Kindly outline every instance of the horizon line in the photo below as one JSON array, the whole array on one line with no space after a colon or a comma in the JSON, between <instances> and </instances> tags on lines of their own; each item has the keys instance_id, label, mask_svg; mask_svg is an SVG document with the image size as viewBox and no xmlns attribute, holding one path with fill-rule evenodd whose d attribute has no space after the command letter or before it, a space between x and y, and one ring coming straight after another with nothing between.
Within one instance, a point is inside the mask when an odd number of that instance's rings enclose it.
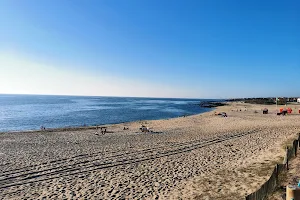
<instances>
[{"instance_id":1,"label":"horizon line","mask_svg":"<svg viewBox=\"0 0 300 200\"><path fill-rule=\"evenodd\" d=\"M149 98L166 99L197 99L195 100L202 99L208 99L206 100L213 99L218 99L223 100L230 99L230 98L204 98L186 97L155 97L137 96L108 96L102 95L104 96L94 95L81 95L63 94L27 94L29 93L24 94L8 93L0 93L0 95L20 95L35 96L33 95L40 96L61 96L78 97L105 97L122 98Z\"/></svg>"},{"instance_id":2,"label":"horizon line","mask_svg":"<svg viewBox=\"0 0 300 200\"><path fill-rule=\"evenodd\" d=\"M104 97L123 98L155 98L174 99L208 99L206 100L213 99L225 100L236 99L240 99L259 98L300 98L297 96L273 96L261 97L263 96L257 97L239 97L221 98L208 98L190 97L167 97L141 96L115 96L97 95L87 95L69 94L39 94L27 93L23 94L19 93L20 94L14 93L0 93L0 95L22 95L35 96L33 95L39 96L37 95L44 96L60 96L79 97Z\"/></svg>"}]
</instances>

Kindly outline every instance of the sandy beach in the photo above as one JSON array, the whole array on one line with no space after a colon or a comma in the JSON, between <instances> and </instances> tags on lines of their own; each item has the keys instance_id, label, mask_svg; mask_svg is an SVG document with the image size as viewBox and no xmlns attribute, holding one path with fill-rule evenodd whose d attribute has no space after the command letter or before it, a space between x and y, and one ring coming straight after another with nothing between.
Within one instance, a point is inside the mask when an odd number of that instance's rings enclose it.
<instances>
[{"instance_id":1,"label":"sandy beach","mask_svg":"<svg viewBox=\"0 0 300 200\"><path fill-rule=\"evenodd\" d=\"M276 105L267 106L234 102L210 112L198 115L170 119L134 122L107 126L107 133L103 135L94 128L81 130L5 133L0 133L0 199L224 199L242 199L248 194L253 192L268 179L276 162L281 162L284 155L283 147L285 142L297 136L300 131L300 116L298 112L300 105L290 105L294 113L287 116L276 116ZM142 133L138 130L142 124L151 128L155 133ZM228 117L216 116L214 112L227 112ZM268 115L263 115L261 110L266 107L270 110ZM128 130L122 129L128 126Z\"/></svg>"}]
</instances>

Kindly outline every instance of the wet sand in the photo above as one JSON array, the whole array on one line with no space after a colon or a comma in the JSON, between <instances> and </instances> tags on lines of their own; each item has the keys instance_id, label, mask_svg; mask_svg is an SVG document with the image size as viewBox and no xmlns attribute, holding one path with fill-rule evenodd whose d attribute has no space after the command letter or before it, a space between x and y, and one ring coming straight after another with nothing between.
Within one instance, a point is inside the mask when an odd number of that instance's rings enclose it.
<instances>
[{"instance_id":1,"label":"wet sand","mask_svg":"<svg viewBox=\"0 0 300 200\"><path fill-rule=\"evenodd\" d=\"M300 114L293 114L286 116L276 116L276 106L268 106L270 115L263 115L262 110L265 106L240 103L231 103L227 106L219 107L214 111L198 115L170 119L127 123L107 126L108 133L104 135L94 129L42 132L0 133L0 199L135 199L243 199L245 195L255 191L270 175L276 161L280 160L284 156L283 143L300 132ZM139 128L142 123L152 129L155 133L140 133ZM227 112L228 117L216 116L213 112ZM292 110L299 109L300 105L291 105ZM124 126L130 129L123 130Z\"/></svg>"}]
</instances>

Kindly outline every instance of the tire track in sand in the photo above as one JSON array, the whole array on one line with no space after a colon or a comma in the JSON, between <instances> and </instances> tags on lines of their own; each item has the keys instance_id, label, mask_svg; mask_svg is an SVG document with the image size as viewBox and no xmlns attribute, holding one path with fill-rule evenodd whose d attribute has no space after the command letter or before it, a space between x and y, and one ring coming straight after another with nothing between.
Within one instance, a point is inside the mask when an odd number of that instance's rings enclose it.
<instances>
[{"instance_id":1,"label":"tire track in sand","mask_svg":"<svg viewBox=\"0 0 300 200\"><path fill-rule=\"evenodd\" d=\"M124 165L128 165L156 159L172 155L188 152L200 148L222 142L242 137L257 132L256 130L255 130L244 133L232 134L220 136L215 138L178 143L172 144L167 147L165 146L154 148L150 148L138 151L134 151L130 153L123 153L105 157L100 157L96 154L84 155L85 160L83 161L70 163L65 161L74 161L71 159L65 159L55 160L48 164L34 165L22 168L24 170L8 171L11 173L0 173L0 189L4 189L10 187L45 181L57 178L64 176L77 175L84 173L88 173L97 170L110 168ZM35 167L45 168L37 171ZM54 167L53 165L59 165Z\"/></svg>"}]
</instances>

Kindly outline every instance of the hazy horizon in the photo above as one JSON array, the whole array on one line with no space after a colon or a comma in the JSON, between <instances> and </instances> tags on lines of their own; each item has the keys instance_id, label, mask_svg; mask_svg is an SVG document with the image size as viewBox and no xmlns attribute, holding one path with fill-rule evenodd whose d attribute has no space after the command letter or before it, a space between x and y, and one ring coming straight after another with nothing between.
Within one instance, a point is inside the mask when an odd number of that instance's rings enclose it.
<instances>
[{"instance_id":1,"label":"hazy horizon","mask_svg":"<svg viewBox=\"0 0 300 200\"><path fill-rule=\"evenodd\" d=\"M76 95L58 94L27 94L5 93L0 93L0 95L4 95L2 96L9 95L29 95L36 96L34 95L47 96L58 96L83 97L103 97L122 98L141 98L166 99L193 99L198 100L196 99L203 100L208 100L212 99L216 100L220 99L221 100L235 99L260 98L300 98L300 97L296 96L266 96L248 97L241 97L223 98L224 99L218 98L194 98L176 97L163 97L145 96L108 96L90 95Z\"/></svg>"}]
</instances>

